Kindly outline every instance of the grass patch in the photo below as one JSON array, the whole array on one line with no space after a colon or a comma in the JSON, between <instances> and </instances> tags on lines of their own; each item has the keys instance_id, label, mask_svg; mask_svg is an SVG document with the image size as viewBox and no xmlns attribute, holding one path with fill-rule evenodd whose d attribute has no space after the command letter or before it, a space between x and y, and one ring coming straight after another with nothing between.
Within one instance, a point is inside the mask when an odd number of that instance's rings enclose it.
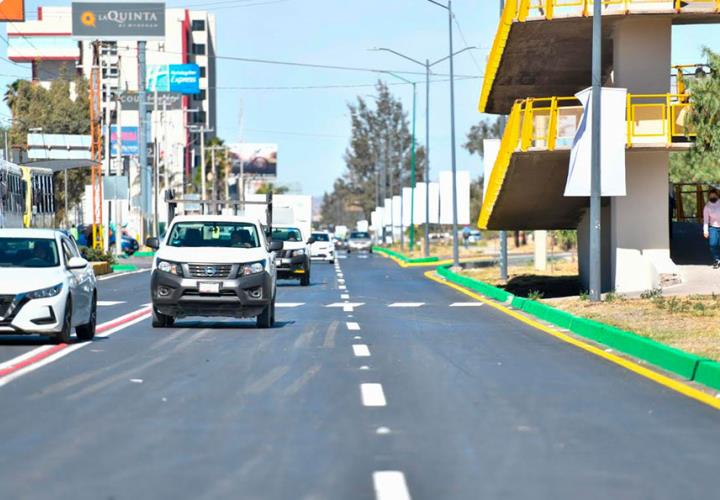
<instances>
[{"instance_id":1,"label":"grass patch","mask_svg":"<svg viewBox=\"0 0 720 500\"><path fill-rule=\"evenodd\" d=\"M644 293L642 298L631 299L615 294L611 302L594 303L578 298L557 299L549 304L578 316L598 321L626 330L693 354L720 361L720 296L663 297L659 291Z\"/></svg>"}]
</instances>

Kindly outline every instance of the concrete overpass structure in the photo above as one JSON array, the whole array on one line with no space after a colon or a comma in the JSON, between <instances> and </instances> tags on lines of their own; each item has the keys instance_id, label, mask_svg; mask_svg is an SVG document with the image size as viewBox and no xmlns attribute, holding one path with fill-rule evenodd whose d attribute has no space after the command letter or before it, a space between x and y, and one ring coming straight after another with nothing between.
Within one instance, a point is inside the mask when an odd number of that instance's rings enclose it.
<instances>
[{"instance_id":1,"label":"concrete overpass structure","mask_svg":"<svg viewBox=\"0 0 720 500\"><path fill-rule=\"evenodd\" d=\"M591 85L591 0L512 0L507 3L488 62L479 111L510 115L499 154L486 185L486 194L478 225L484 229L578 229L581 280L586 288L589 271L589 198L564 196L572 143L583 109L574 94ZM679 279L679 271L670 258L668 222L669 202L668 178L669 152L686 150L691 144L693 133L684 124L690 106L687 95L671 90L672 24L720 23L720 1L690 1L604 0L603 77L605 87L627 88L626 177L627 197L603 198L603 289L627 292L650 289Z\"/></svg>"}]
</instances>

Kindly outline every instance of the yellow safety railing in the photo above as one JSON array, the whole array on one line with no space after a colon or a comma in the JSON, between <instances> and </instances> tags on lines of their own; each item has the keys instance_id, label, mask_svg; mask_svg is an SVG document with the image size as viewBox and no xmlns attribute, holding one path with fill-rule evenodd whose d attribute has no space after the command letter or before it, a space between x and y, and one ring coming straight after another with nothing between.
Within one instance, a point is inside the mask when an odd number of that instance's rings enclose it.
<instances>
[{"instance_id":1,"label":"yellow safety railing","mask_svg":"<svg viewBox=\"0 0 720 500\"><path fill-rule=\"evenodd\" d=\"M540 19L551 20L561 13L569 16L586 17L592 15L593 0L508 0L505 5L494 41L488 57L488 61L479 104L479 111L485 113L491 91L500 66L512 25L516 22L525 22L529 19ZM634 8L638 10L663 4L667 4L669 9L674 9L677 13L688 12L699 7L713 8L715 13L720 13L720 0L601 0L607 14L623 15L631 13Z\"/></svg>"},{"instance_id":2,"label":"yellow safety railing","mask_svg":"<svg viewBox=\"0 0 720 500\"><path fill-rule=\"evenodd\" d=\"M571 148L584 111L580 102L574 97L550 97L519 100L514 103L501 144L499 153L487 184L487 189L478 223L479 229L487 229L489 219L502 187L513 154L518 152L567 150ZM688 142L695 134L686 122L691 109L688 96L677 94L627 94L627 148L643 145L670 147L673 143Z\"/></svg>"}]
</instances>

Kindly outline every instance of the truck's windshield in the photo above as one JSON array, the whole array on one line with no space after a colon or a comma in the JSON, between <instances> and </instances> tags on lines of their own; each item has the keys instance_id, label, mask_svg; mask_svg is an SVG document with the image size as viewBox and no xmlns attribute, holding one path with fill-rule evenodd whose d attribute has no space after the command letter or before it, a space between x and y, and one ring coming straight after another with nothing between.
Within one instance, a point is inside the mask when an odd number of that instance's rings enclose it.
<instances>
[{"instance_id":1,"label":"truck's windshield","mask_svg":"<svg viewBox=\"0 0 720 500\"><path fill-rule=\"evenodd\" d=\"M178 222L172 228L168 242L170 247L209 247L232 248L257 248L261 245L256 226L251 223L211 222Z\"/></svg>"},{"instance_id":2,"label":"truck's windshield","mask_svg":"<svg viewBox=\"0 0 720 500\"><path fill-rule=\"evenodd\" d=\"M295 228L274 228L272 232L272 240L278 241L297 242L302 241L302 235L299 229Z\"/></svg>"}]
</instances>

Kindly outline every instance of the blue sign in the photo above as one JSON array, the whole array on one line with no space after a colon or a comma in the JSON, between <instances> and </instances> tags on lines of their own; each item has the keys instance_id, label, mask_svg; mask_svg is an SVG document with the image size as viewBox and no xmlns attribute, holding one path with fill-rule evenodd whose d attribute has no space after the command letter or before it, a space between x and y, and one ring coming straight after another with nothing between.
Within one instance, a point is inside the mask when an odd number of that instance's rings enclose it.
<instances>
[{"instance_id":1,"label":"blue sign","mask_svg":"<svg viewBox=\"0 0 720 500\"><path fill-rule=\"evenodd\" d=\"M168 92L184 94L198 94L200 91L200 69L198 65L194 64L172 64L170 65L164 65L152 66L148 68L146 88L148 92Z\"/></svg>"},{"instance_id":2,"label":"blue sign","mask_svg":"<svg viewBox=\"0 0 720 500\"><path fill-rule=\"evenodd\" d=\"M135 156L139 154L139 127L133 126L135 127L122 127L122 156ZM113 125L111 127L111 154L117 156L117 151L118 133L117 126Z\"/></svg>"}]
</instances>

